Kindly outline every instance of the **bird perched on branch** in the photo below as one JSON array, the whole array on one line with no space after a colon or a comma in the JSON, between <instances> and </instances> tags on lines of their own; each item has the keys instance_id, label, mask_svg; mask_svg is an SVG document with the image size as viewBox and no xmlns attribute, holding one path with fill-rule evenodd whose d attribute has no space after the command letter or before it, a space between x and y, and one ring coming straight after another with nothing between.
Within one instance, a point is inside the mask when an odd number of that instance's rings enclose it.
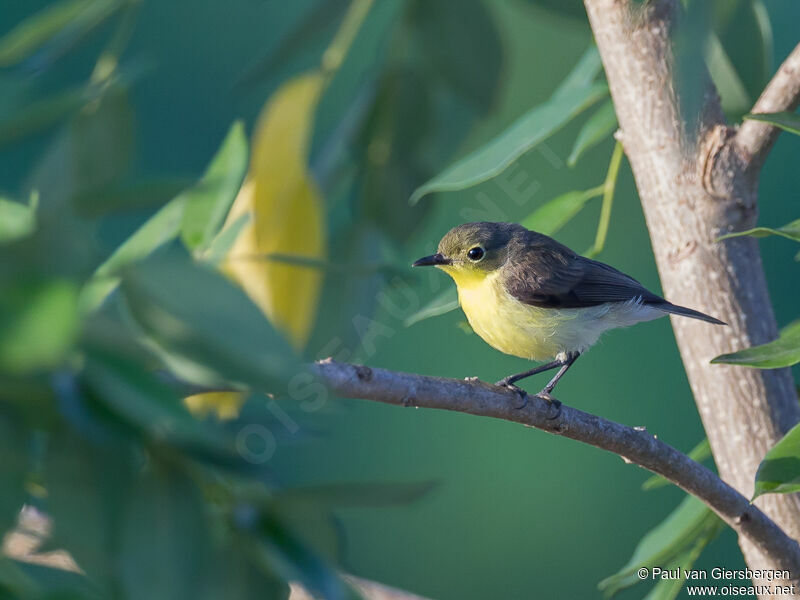
<instances>
[{"instance_id":1,"label":"bird perched on branch","mask_svg":"<svg viewBox=\"0 0 800 600\"><path fill-rule=\"evenodd\" d=\"M524 394L514 383L547 370L560 369L537 396L558 404L551 394L557 383L580 355L591 347L605 331L673 314L724 325L722 321L692 309L673 304L644 288L639 282L608 265L579 255L550 237L511 223L476 222L464 224L450 230L440 241L437 253L417 260L412 266L436 266L452 277L458 289L459 302L472 328L484 341L501 352L536 361L552 361L524 372L509 376L496 383Z\"/></svg>"}]
</instances>

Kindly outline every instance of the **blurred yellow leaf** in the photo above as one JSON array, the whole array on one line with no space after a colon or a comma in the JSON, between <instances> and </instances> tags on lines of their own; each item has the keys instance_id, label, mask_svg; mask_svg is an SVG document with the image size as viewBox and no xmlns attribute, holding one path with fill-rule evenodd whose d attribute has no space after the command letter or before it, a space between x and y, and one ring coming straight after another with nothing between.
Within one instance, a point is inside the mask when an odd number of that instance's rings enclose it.
<instances>
[{"instance_id":1,"label":"blurred yellow leaf","mask_svg":"<svg viewBox=\"0 0 800 600\"><path fill-rule=\"evenodd\" d=\"M197 394L184 398L184 403L189 411L196 417L203 418L213 412L220 420L228 420L235 419L238 415L245 398L245 394L241 392L225 391L218 392L209 392Z\"/></svg>"},{"instance_id":2,"label":"blurred yellow leaf","mask_svg":"<svg viewBox=\"0 0 800 600\"><path fill-rule=\"evenodd\" d=\"M271 260L269 256L275 254L298 256L324 260L326 252L326 228L321 196L307 166L308 154L315 110L326 80L320 72L315 71L294 78L279 88L263 109L253 136L251 162L247 177L228 215L225 228L247 213L251 218L234 242L223 264L223 270L239 283L275 326L284 333L296 349L303 349L311 332L322 282L322 273L316 268Z\"/></svg>"}]
</instances>

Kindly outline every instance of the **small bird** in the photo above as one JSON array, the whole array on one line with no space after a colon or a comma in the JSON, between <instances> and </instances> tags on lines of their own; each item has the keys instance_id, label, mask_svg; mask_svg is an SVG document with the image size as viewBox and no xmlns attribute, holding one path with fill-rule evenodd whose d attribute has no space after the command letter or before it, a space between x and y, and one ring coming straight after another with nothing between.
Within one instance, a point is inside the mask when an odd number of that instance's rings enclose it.
<instances>
[{"instance_id":1,"label":"small bird","mask_svg":"<svg viewBox=\"0 0 800 600\"><path fill-rule=\"evenodd\" d=\"M552 360L531 370L506 377L495 384L509 388L524 396L524 392L514 384L524 378L553 369L560 370L536 396L560 405L550 394L558 382L579 356L591 347L605 331L659 318L667 314L681 315L721 326L724 322L695 310L673 304L649 291L634 279L608 265L579 255L550 237L511 223L477 222L464 224L451 229L439 242L437 253L417 260L412 266L436 266L452 277L457 286L459 302L473 330L491 346L502 352L535 361Z\"/></svg>"}]
</instances>

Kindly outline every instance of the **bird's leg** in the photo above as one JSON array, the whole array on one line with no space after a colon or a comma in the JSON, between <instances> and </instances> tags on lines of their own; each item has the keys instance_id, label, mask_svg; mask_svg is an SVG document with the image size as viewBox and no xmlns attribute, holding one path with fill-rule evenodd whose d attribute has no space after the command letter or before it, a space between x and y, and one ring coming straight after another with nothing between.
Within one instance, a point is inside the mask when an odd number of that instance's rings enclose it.
<instances>
[{"instance_id":1,"label":"bird's leg","mask_svg":"<svg viewBox=\"0 0 800 600\"><path fill-rule=\"evenodd\" d=\"M556 368L561 367L565 364L565 360L556 360L551 362L520 373L508 376L495 383L497 386L520 389L514 383L528 377Z\"/></svg>"},{"instance_id":2,"label":"bird's leg","mask_svg":"<svg viewBox=\"0 0 800 600\"><path fill-rule=\"evenodd\" d=\"M561 378L574 363L580 355L579 351L568 353L559 370L555 376L551 380L536 396L550 402L558 408L561 403L550 395L552 391Z\"/></svg>"},{"instance_id":3,"label":"bird's leg","mask_svg":"<svg viewBox=\"0 0 800 600\"><path fill-rule=\"evenodd\" d=\"M566 363L562 360L557 360L546 364L539 366L527 371L506 377L494 384L509 389L515 392L520 398L522 404L516 408L524 408L527 404L527 393L515 384L515 382L533 375L560 367Z\"/></svg>"}]
</instances>

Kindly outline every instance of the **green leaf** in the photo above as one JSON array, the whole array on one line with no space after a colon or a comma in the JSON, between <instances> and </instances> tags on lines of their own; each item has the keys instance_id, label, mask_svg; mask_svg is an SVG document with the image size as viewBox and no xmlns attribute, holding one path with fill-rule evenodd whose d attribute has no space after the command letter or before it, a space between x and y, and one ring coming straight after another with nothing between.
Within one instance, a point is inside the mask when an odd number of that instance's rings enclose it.
<instances>
[{"instance_id":1,"label":"green leaf","mask_svg":"<svg viewBox=\"0 0 800 600\"><path fill-rule=\"evenodd\" d=\"M36 214L38 201L34 195L30 204L24 204L1 197L0 198L0 244L9 243L28 236L36 229Z\"/></svg>"},{"instance_id":2,"label":"green leaf","mask_svg":"<svg viewBox=\"0 0 800 600\"><path fill-rule=\"evenodd\" d=\"M753 99L758 97L769 80L773 70L773 38L769 16L761 0L738 0L712 4L714 29L725 54L745 95ZM721 90L724 107L727 103L725 91ZM746 45L740 42L745 39L749 41ZM735 113L731 116L738 119L739 115ZM717 81L712 69L712 78Z\"/></svg>"},{"instance_id":3,"label":"green leaf","mask_svg":"<svg viewBox=\"0 0 800 600\"><path fill-rule=\"evenodd\" d=\"M0 495L0 540L12 528L16 525L18 515L27 496L24 486L29 466L27 433L19 424L4 416L0 416L0 466L0 487L3 491Z\"/></svg>"},{"instance_id":4,"label":"green leaf","mask_svg":"<svg viewBox=\"0 0 800 600\"><path fill-rule=\"evenodd\" d=\"M0 120L0 148L28 136L56 125L63 119L76 111L92 99L99 97L101 91L97 88L83 86L62 91L45 98L31 102Z\"/></svg>"},{"instance_id":5,"label":"green leaf","mask_svg":"<svg viewBox=\"0 0 800 600\"><path fill-rule=\"evenodd\" d=\"M124 87L111 85L87 110L78 112L56 137L34 169L29 182L30 189L37 190L41 197L41 212L60 210L62 216L76 222L74 200L83 195L97 191L115 183L127 172L133 152L133 139L134 135L133 110ZM65 228L65 221L60 221L58 227ZM71 250L76 245L71 237Z\"/></svg>"},{"instance_id":6,"label":"green leaf","mask_svg":"<svg viewBox=\"0 0 800 600\"><path fill-rule=\"evenodd\" d=\"M5 598L23 599L72 600L103 600L96 586L91 583L84 574L53 567L0 557L0 597Z\"/></svg>"},{"instance_id":7,"label":"green leaf","mask_svg":"<svg viewBox=\"0 0 800 600\"><path fill-rule=\"evenodd\" d=\"M753 499L765 493L786 493L800 491L800 425L796 425L768 452L762 461L756 474L755 489Z\"/></svg>"},{"instance_id":8,"label":"green leaf","mask_svg":"<svg viewBox=\"0 0 800 600\"><path fill-rule=\"evenodd\" d=\"M133 458L127 446L111 442L101 446L91 444L82 436L63 431L48 437L44 463L45 485L48 492L46 510L53 520L52 546L67 550L83 571L110 596L115 582L118 545L117 534L124 505L127 500L134 472Z\"/></svg>"},{"instance_id":9,"label":"green leaf","mask_svg":"<svg viewBox=\"0 0 800 600\"><path fill-rule=\"evenodd\" d=\"M606 83L590 83L601 69L596 49L592 46L578 64L554 93L548 101L530 110L503 132L488 143L454 164L417 189L409 200L413 205L429 193L464 189L485 181L499 174L523 154L530 150L553 134L578 114L608 94Z\"/></svg>"},{"instance_id":10,"label":"green leaf","mask_svg":"<svg viewBox=\"0 0 800 600\"><path fill-rule=\"evenodd\" d=\"M722 522L704 503L692 496L687 496L675 510L661 523L644 536L637 546L631 559L615 574L601 581L598 586L607 599L619 591L640 581L636 571L643 567L651 569L655 567L666 568L670 565L685 561L697 551L699 545L704 546L714 538L722 528Z\"/></svg>"},{"instance_id":11,"label":"green leaf","mask_svg":"<svg viewBox=\"0 0 800 600\"><path fill-rule=\"evenodd\" d=\"M503 58L501 40L491 14L482 0L461 0L456 7L450 0L426 0L412 4L414 25L422 45L421 51L425 57L425 64L436 68L435 78L449 85L462 97L472 103L482 112L488 111L496 95L498 78Z\"/></svg>"},{"instance_id":12,"label":"green leaf","mask_svg":"<svg viewBox=\"0 0 800 600\"><path fill-rule=\"evenodd\" d=\"M746 111L748 107L752 105L752 100L745 87L735 67L717 35L711 31L705 50L705 59L713 82L720 94L722 106L726 114L737 115Z\"/></svg>"},{"instance_id":13,"label":"green leaf","mask_svg":"<svg viewBox=\"0 0 800 600\"><path fill-rule=\"evenodd\" d=\"M223 228L209 244L207 249L203 254L203 259L213 265L217 266L225 259L236 240L244 228L250 221L252 216L249 212L241 215L229 225Z\"/></svg>"},{"instance_id":14,"label":"green leaf","mask_svg":"<svg viewBox=\"0 0 800 600\"><path fill-rule=\"evenodd\" d=\"M35 579L26 574L22 568L23 565L19 562L0 555L0 597L5 598L35 598L41 591Z\"/></svg>"},{"instance_id":15,"label":"green leaf","mask_svg":"<svg viewBox=\"0 0 800 600\"><path fill-rule=\"evenodd\" d=\"M771 124L797 135L800 135L800 115L788 112L781 112L777 113L764 113L754 114L750 113L743 116L744 119L756 120Z\"/></svg>"},{"instance_id":16,"label":"green leaf","mask_svg":"<svg viewBox=\"0 0 800 600\"><path fill-rule=\"evenodd\" d=\"M734 353L725 354L712 359L711 364L728 364L752 367L756 368L769 369L788 367L800 362L800 321L796 321L781 330L778 339L768 343L739 351Z\"/></svg>"},{"instance_id":17,"label":"green leaf","mask_svg":"<svg viewBox=\"0 0 800 600\"><path fill-rule=\"evenodd\" d=\"M595 112L586 122L580 131L576 139L570 155L567 160L568 166L573 167L585 152L601 142L613 133L617 126L617 120L613 102L609 99L600 106Z\"/></svg>"},{"instance_id":18,"label":"green leaf","mask_svg":"<svg viewBox=\"0 0 800 600\"><path fill-rule=\"evenodd\" d=\"M124 268L144 259L157 249L176 238L180 230L185 205L183 196L179 196L166 204L147 221L121 245L112 254L96 271L93 277L82 290L80 303L83 312L91 312L100 306L105 299L120 284L119 272Z\"/></svg>"},{"instance_id":19,"label":"green leaf","mask_svg":"<svg viewBox=\"0 0 800 600\"><path fill-rule=\"evenodd\" d=\"M273 515L265 511L255 516L254 523L250 523L253 507L241 507L237 520L240 527L251 531L256 535L259 542L257 558L261 560L266 568L278 574L286 581L298 581L307 589L312 596L332 600L355 598L350 589L333 569L313 551L304 544Z\"/></svg>"},{"instance_id":20,"label":"green leaf","mask_svg":"<svg viewBox=\"0 0 800 600\"><path fill-rule=\"evenodd\" d=\"M718 534L723 527L721 520L716 527L710 527L705 533L698 536L694 544L674 558L666 567L667 569L684 573L692 567L705 548ZM687 579L681 578L679 579L662 579L653 587L644 600L675 600L686 583Z\"/></svg>"},{"instance_id":21,"label":"green leaf","mask_svg":"<svg viewBox=\"0 0 800 600\"><path fill-rule=\"evenodd\" d=\"M123 420L126 425L144 434L149 441L162 444L170 444L181 447L193 453L227 464L237 462L234 440L210 422L200 421L191 415L178 395L169 387L128 360L114 355L105 349L92 348L87 351L86 362L82 376L83 382L92 393L92 398L106 406L109 411Z\"/></svg>"},{"instance_id":22,"label":"green leaf","mask_svg":"<svg viewBox=\"0 0 800 600\"><path fill-rule=\"evenodd\" d=\"M709 442L707 438L705 438L695 446L687 455L688 457L697 462L702 462L711 457L712 456ZM653 475L642 484L642 490L647 491L669 485L671 483L666 479L659 475Z\"/></svg>"},{"instance_id":23,"label":"green leaf","mask_svg":"<svg viewBox=\"0 0 800 600\"><path fill-rule=\"evenodd\" d=\"M448 285L448 288L406 319L404 323L406 328L420 321L456 310L459 306L459 302L456 288Z\"/></svg>"},{"instance_id":24,"label":"green leaf","mask_svg":"<svg viewBox=\"0 0 800 600\"><path fill-rule=\"evenodd\" d=\"M231 128L217 153L212 160L201 180L191 189L182 194L185 204L181 228L181 236L184 243L191 250L202 250L207 247L219 231L230 207L238 192L247 169L248 147L243 122L236 122Z\"/></svg>"},{"instance_id":25,"label":"green leaf","mask_svg":"<svg viewBox=\"0 0 800 600\"><path fill-rule=\"evenodd\" d=\"M561 195L543 204L520 222L526 228L551 236L569 222L585 205L591 199L602 195L604 187L600 186L586 191L571 191Z\"/></svg>"},{"instance_id":26,"label":"green leaf","mask_svg":"<svg viewBox=\"0 0 800 600\"><path fill-rule=\"evenodd\" d=\"M122 288L130 314L146 336L147 343L177 375L191 382L211 386L246 385L262 391L280 392L286 380L303 368L283 337L278 333L245 293L216 271L188 260L184 257L158 257L145 262L131 269L123 281Z\"/></svg>"},{"instance_id":27,"label":"green leaf","mask_svg":"<svg viewBox=\"0 0 800 600\"><path fill-rule=\"evenodd\" d=\"M78 327L78 289L74 283L66 280L21 282L0 294L0 369L18 373L54 367L60 363L76 338Z\"/></svg>"},{"instance_id":28,"label":"green leaf","mask_svg":"<svg viewBox=\"0 0 800 600\"><path fill-rule=\"evenodd\" d=\"M129 497L121 526L120 579L127 598L195 598L200 591L204 552L209 541L204 520L202 500L196 487L185 473L156 464L136 485Z\"/></svg>"},{"instance_id":29,"label":"green leaf","mask_svg":"<svg viewBox=\"0 0 800 600\"><path fill-rule=\"evenodd\" d=\"M718 238L717 241L732 238L744 236L749 236L758 238L773 235L781 236L795 241L800 242L800 218L788 224L778 228L758 227L740 232L736 232L724 235Z\"/></svg>"},{"instance_id":30,"label":"green leaf","mask_svg":"<svg viewBox=\"0 0 800 600\"><path fill-rule=\"evenodd\" d=\"M59 2L53 3L17 25L0 40L0 67L13 66L21 62L64 30L68 28L77 34L95 26L110 16L121 4L112 0L63 0Z\"/></svg>"},{"instance_id":31,"label":"green leaf","mask_svg":"<svg viewBox=\"0 0 800 600\"><path fill-rule=\"evenodd\" d=\"M96 275L102 277L117 275L123 268L140 261L147 257L157 249L173 239L177 236L182 219L185 206L183 197L179 196L168 203L146 222L129 238L98 268Z\"/></svg>"}]
</instances>

